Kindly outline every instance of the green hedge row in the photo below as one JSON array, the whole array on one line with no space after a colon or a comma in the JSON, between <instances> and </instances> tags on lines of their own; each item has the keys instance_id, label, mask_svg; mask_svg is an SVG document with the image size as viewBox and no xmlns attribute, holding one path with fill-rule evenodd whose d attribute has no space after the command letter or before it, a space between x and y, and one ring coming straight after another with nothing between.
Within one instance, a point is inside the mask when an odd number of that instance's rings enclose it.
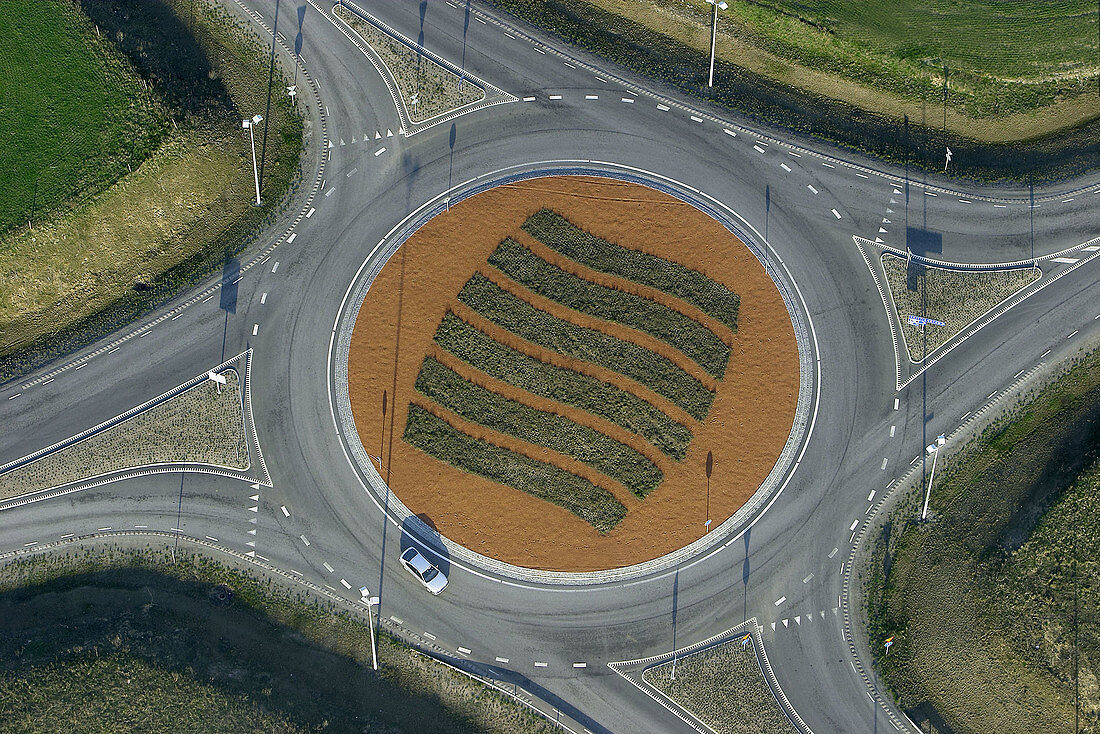
<instances>
[{"instance_id":1,"label":"green hedge row","mask_svg":"<svg viewBox=\"0 0 1100 734\"><path fill-rule=\"evenodd\" d=\"M691 431L642 399L615 386L571 370L547 364L495 341L489 336L458 318L452 313L447 313L437 331L434 339L441 347L470 365L497 379L530 392L594 414L639 435L664 453L677 460L683 460L692 437Z\"/></svg>"},{"instance_id":2,"label":"green hedge row","mask_svg":"<svg viewBox=\"0 0 1100 734\"><path fill-rule=\"evenodd\" d=\"M730 348L716 335L701 324L674 310L648 299L600 285L571 274L544 260L511 238L506 238L490 256L489 263L514 280L536 293L582 313L643 331L671 345L696 362L718 380L723 378L730 356Z\"/></svg>"},{"instance_id":3,"label":"green hedge row","mask_svg":"<svg viewBox=\"0 0 1100 734\"><path fill-rule=\"evenodd\" d=\"M500 432L568 455L621 483L638 497L643 498L660 484L663 478L661 470L643 454L604 434L555 413L539 410L474 384L433 358L427 357L415 383L417 391L463 418Z\"/></svg>"},{"instance_id":4,"label":"green hedge row","mask_svg":"<svg viewBox=\"0 0 1100 734\"><path fill-rule=\"evenodd\" d=\"M636 381L660 395L664 396L698 420L706 419L715 393L667 358L648 349L601 332L560 319L531 305L520 298L504 290L480 273L475 273L459 293L459 300L484 317L524 339L561 354L577 358L607 368Z\"/></svg>"},{"instance_id":5,"label":"green hedge row","mask_svg":"<svg viewBox=\"0 0 1100 734\"><path fill-rule=\"evenodd\" d=\"M509 486L562 507L589 523L601 533L608 533L623 519L627 510L612 494L582 478L551 465L467 435L416 404L410 404L404 438L409 444L442 461L463 470Z\"/></svg>"},{"instance_id":6,"label":"green hedge row","mask_svg":"<svg viewBox=\"0 0 1100 734\"><path fill-rule=\"evenodd\" d=\"M722 284L697 271L680 264L606 241L579 228L557 213L548 209L542 209L527 219L521 228L550 248L594 270L621 277L655 289L684 300L736 331L739 311L739 296Z\"/></svg>"}]
</instances>

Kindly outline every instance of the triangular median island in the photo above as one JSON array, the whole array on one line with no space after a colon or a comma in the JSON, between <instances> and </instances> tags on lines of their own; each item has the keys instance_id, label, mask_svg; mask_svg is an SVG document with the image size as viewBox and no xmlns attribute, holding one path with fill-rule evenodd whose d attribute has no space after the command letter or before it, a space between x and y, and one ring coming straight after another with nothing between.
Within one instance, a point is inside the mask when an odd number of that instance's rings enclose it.
<instances>
[{"instance_id":1,"label":"triangular median island","mask_svg":"<svg viewBox=\"0 0 1100 734\"><path fill-rule=\"evenodd\" d=\"M1036 267L994 268L978 269L946 263L931 263L915 257L908 259L888 253L882 255L882 265L910 359L914 362L920 361L950 340L968 325L1041 276L1041 272ZM923 326L918 323L924 319L934 320Z\"/></svg>"},{"instance_id":2,"label":"triangular median island","mask_svg":"<svg viewBox=\"0 0 1100 734\"><path fill-rule=\"evenodd\" d=\"M252 465L252 454L258 454L242 377L249 357L247 353L148 402L61 442L0 467L0 501L61 487L89 485L98 481L165 470L211 472L244 478Z\"/></svg>"},{"instance_id":3,"label":"triangular median island","mask_svg":"<svg viewBox=\"0 0 1100 734\"><path fill-rule=\"evenodd\" d=\"M410 135L454 114L494 104L516 101L515 97L479 79L453 63L437 55L388 26L361 8L338 5L332 11L384 78L394 98L405 134ZM387 131L388 138L393 132Z\"/></svg>"}]
</instances>

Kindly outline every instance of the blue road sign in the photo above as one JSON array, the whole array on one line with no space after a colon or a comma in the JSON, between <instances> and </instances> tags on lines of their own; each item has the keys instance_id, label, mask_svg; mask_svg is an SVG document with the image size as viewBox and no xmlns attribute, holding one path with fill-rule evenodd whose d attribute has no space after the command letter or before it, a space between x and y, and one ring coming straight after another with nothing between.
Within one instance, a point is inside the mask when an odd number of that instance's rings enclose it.
<instances>
[{"instance_id":1,"label":"blue road sign","mask_svg":"<svg viewBox=\"0 0 1100 734\"><path fill-rule=\"evenodd\" d=\"M923 326L928 325L945 326L945 323L931 318L909 314L908 317L908 324L916 326Z\"/></svg>"}]
</instances>

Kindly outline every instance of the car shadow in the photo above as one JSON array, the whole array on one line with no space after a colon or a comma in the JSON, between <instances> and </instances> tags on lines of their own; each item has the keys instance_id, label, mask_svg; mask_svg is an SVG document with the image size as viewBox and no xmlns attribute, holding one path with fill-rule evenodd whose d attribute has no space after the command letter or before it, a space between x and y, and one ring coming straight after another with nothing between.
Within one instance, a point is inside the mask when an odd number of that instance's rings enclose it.
<instances>
[{"instance_id":1,"label":"car shadow","mask_svg":"<svg viewBox=\"0 0 1100 734\"><path fill-rule=\"evenodd\" d=\"M449 553L434 523L428 514L421 513L405 519L402 523L400 549L403 554L409 547L415 547L434 565L446 576L450 578L450 558Z\"/></svg>"}]
</instances>

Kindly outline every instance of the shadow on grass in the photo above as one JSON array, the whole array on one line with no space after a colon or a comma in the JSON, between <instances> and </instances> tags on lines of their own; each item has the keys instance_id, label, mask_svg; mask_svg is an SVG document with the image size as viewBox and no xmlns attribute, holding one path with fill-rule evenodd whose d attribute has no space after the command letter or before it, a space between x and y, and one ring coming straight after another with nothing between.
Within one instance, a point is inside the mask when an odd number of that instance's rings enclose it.
<instances>
[{"instance_id":1,"label":"shadow on grass","mask_svg":"<svg viewBox=\"0 0 1100 734\"><path fill-rule=\"evenodd\" d=\"M33 675L47 666L61 667L94 656L121 655L142 661L185 685L212 686L232 701L246 700L256 710L282 718L301 730L413 732L465 732L481 730L466 716L447 707L433 690L421 686L397 658L413 655L383 635L379 656L384 666L378 674L370 670L370 649L364 629L349 619L337 628L314 621L329 616L302 602L285 601L298 626L291 628L248 603L257 590L236 589L231 585L184 581L151 570L122 568L76 575L0 593L0 676L10 679ZM66 690L77 706L82 699L93 700L116 682L77 678ZM303 632L325 638L326 647L311 641ZM180 711L181 724L191 712Z\"/></svg>"}]
</instances>

